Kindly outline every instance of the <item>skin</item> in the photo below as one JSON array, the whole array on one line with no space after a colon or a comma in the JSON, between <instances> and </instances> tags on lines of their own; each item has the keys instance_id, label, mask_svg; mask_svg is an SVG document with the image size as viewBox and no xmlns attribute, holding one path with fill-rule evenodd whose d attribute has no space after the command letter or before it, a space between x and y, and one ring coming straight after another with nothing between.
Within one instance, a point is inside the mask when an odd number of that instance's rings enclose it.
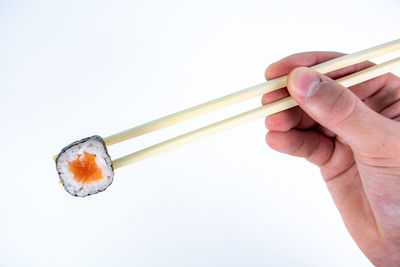
<instances>
[{"instance_id":1,"label":"skin","mask_svg":"<svg viewBox=\"0 0 400 267\"><path fill-rule=\"evenodd\" d=\"M288 87L262 96L262 103L267 104L292 94L299 106L267 117L265 123L269 131L266 136L266 143L275 150L295 156L303 157L320 168L321 174L350 234L364 254L377 266L400 266L400 78L392 74L387 74L348 88L344 88L333 80L374 65L368 61L323 75L301 66L310 66L344 55L336 52L306 52L292 55L272 64L266 69L265 76L267 80L288 74ZM312 84L310 80L317 81Z\"/></svg>"}]
</instances>

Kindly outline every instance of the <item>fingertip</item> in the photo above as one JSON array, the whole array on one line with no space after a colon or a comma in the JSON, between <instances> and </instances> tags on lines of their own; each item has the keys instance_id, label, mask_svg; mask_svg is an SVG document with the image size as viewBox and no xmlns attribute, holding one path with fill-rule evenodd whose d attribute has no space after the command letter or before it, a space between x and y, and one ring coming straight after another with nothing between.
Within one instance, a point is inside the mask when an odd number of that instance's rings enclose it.
<instances>
[{"instance_id":1,"label":"fingertip","mask_svg":"<svg viewBox=\"0 0 400 267\"><path fill-rule=\"evenodd\" d=\"M263 96L262 94L261 100L261 104L264 105L268 103L267 100L267 96L265 93Z\"/></svg>"},{"instance_id":2,"label":"fingertip","mask_svg":"<svg viewBox=\"0 0 400 267\"><path fill-rule=\"evenodd\" d=\"M263 95L261 101L262 101L262 105L265 105L270 103L281 99L289 96L289 94L286 88L280 88L282 89L275 90L266 94Z\"/></svg>"},{"instance_id":3,"label":"fingertip","mask_svg":"<svg viewBox=\"0 0 400 267\"><path fill-rule=\"evenodd\" d=\"M265 117L264 124L267 130L268 129L269 131L268 121L268 117Z\"/></svg>"},{"instance_id":4,"label":"fingertip","mask_svg":"<svg viewBox=\"0 0 400 267\"><path fill-rule=\"evenodd\" d=\"M291 128L287 129L288 127L286 126L287 122L281 120L280 117L281 116L275 116L276 114L272 115L271 115L265 118L265 126L268 130L272 131L276 131L283 132L289 130Z\"/></svg>"},{"instance_id":5,"label":"fingertip","mask_svg":"<svg viewBox=\"0 0 400 267\"><path fill-rule=\"evenodd\" d=\"M284 132L288 131L297 126L301 121L302 116L302 112L298 107L294 107L294 108L289 109L266 117L265 121L265 125L267 129L274 131Z\"/></svg>"},{"instance_id":6,"label":"fingertip","mask_svg":"<svg viewBox=\"0 0 400 267\"><path fill-rule=\"evenodd\" d=\"M266 80L270 80L276 78L276 76L274 76L274 71L273 73L274 67L272 66L276 63L273 63L269 65L266 69L264 73L265 78Z\"/></svg>"},{"instance_id":7,"label":"fingertip","mask_svg":"<svg viewBox=\"0 0 400 267\"><path fill-rule=\"evenodd\" d=\"M290 141L286 136L286 134L281 132L269 131L266 135L265 139L268 146L273 149L279 152L287 153L288 146L289 148L290 146Z\"/></svg>"},{"instance_id":8,"label":"fingertip","mask_svg":"<svg viewBox=\"0 0 400 267\"><path fill-rule=\"evenodd\" d=\"M275 145L274 137L275 139L274 135L274 132L270 131L268 131L265 137L266 144L270 147L274 149L274 143Z\"/></svg>"},{"instance_id":9,"label":"fingertip","mask_svg":"<svg viewBox=\"0 0 400 267\"><path fill-rule=\"evenodd\" d=\"M285 127L287 123L286 122L281 120L281 115L280 117L278 114L274 114L265 118L265 126L268 130L277 131L286 131L290 129L285 129L288 127Z\"/></svg>"}]
</instances>

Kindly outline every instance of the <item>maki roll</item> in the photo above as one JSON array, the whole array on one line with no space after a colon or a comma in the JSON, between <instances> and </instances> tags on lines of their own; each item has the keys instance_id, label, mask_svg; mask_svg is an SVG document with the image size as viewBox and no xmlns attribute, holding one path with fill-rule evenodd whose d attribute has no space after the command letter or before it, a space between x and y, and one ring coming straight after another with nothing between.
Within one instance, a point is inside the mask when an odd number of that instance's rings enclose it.
<instances>
[{"instance_id":1,"label":"maki roll","mask_svg":"<svg viewBox=\"0 0 400 267\"><path fill-rule=\"evenodd\" d=\"M63 148L56 158L56 168L61 182L68 193L75 196L83 197L103 191L113 182L114 172L111 159L107 151L107 149L103 140L100 136L95 135L75 142Z\"/></svg>"}]
</instances>

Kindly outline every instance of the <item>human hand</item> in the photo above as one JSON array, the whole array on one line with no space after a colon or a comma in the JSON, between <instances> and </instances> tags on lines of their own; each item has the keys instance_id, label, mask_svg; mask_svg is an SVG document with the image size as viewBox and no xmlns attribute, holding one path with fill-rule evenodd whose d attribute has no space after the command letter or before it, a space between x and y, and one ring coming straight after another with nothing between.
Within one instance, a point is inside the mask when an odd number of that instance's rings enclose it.
<instances>
[{"instance_id":1,"label":"human hand","mask_svg":"<svg viewBox=\"0 0 400 267\"><path fill-rule=\"evenodd\" d=\"M292 55L270 65L264 74L268 80L288 74L288 87L263 95L262 103L267 104L292 94L299 106L267 117L265 123L269 131L266 136L266 141L269 146L277 151L305 158L320 168L321 174L350 234L363 252L377 266L400 266L400 78L390 73L348 88L343 87L333 80L373 65L372 63L366 62L322 75L302 66L310 66L344 55L336 52L308 52Z\"/></svg>"}]
</instances>

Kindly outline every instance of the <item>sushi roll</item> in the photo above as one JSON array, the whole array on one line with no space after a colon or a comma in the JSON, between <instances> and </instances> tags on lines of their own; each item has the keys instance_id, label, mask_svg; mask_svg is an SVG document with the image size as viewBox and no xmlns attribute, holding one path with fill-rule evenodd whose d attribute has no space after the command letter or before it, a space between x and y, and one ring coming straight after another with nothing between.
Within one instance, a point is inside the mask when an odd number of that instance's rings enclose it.
<instances>
[{"instance_id":1,"label":"sushi roll","mask_svg":"<svg viewBox=\"0 0 400 267\"><path fill-rule=\"evenodd\" d=\"M61 182L67 192L74 196L84 197L90 195L103 191L113 182L114 172L111 159L107 151L107 149L103 140L100 136L95 135L75 142L63 148L56 158L56 168Z\"/></svg>"}]
</instances>

